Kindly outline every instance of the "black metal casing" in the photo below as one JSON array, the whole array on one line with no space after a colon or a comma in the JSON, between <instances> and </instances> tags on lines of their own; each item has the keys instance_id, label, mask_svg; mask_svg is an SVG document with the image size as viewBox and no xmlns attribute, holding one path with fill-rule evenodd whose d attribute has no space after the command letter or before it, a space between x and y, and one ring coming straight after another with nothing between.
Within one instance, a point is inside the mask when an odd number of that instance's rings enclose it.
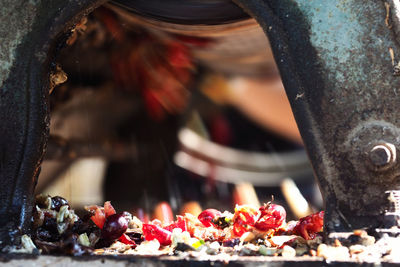
<instances>
[{"instance_id":1,"label":"black metal casing","mask_svg":"<svg viewBox=\"0 0 400 267\"><path fill-rule=\"evenodd\" d=\"M395 158L400 142L400 117L396 112L400 102L398 95L399 79L394 72L400 50L396 35L395 19L388 14L384 1L279 0L233 0L257 20L268 36L291 104L324 197L326 206L325 229L327 233L348 231L358 228L389 228L397 225L396 214L399 167ZM3 245L17 242L13 239L29 229L34 189L48 134L49 113L48 102L49 73L51 69L53 56L69 31L80 18L105 1L93 0L44 0L20 1L2 0L0 35L2 39L0 43L0 184L0 239ZM240 12L233 19L242 17Z\"/></svg>"}]
</instances>

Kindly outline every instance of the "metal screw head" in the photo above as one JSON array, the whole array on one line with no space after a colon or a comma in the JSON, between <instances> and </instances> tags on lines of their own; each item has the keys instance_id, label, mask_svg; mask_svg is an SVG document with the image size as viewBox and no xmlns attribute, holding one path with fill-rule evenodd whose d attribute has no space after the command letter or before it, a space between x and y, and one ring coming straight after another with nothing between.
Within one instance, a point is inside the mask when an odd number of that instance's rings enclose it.
<instances>
[{"instance_id":1,"label":"metal screw head","mask_svg":"<svg viewBox=\"0 0 400 267\"><path fill-rule=\"evenodd\" d=\"M369 159L372 164L377 168L382 168L391 166L395 161L396 159L396 150L395 146L389 143L383 143L385 144L380 144L375 146L370 150L369 155Z\"/></svg>"}]
</instances>

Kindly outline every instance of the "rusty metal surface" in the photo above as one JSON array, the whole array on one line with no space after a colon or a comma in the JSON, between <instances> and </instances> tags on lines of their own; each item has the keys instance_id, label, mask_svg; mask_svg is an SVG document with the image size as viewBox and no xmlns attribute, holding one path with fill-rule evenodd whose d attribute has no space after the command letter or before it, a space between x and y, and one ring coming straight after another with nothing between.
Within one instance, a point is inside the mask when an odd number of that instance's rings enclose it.
<instances>
[{"instance_id":1,"label":"rusty metal surface","mask_svg":"<svg viewBox=\"0 0 400 267\"><path fill-rule=\"evenodd\" d=\"M20 1L8 0L0 0L0 18L1 22L0 29L1 40L0 45L0 159L0 239L3 245L14 241L14 237L18 237L19 233L28 230L30 219L34 186L36 182L48 132L48 110L47 97L49 73L52 61L52 55L58 48L53 45L55 39L61 33L67 33L77 19L96 4L100 4L103 1L85 0L41 0Z\"/></svg>"},{"instance_id":2,"label":"rusty metal surface","mask_svg":"<svg viewBox=\"0 0 400 267\"><path fill-rule=\"evenodd\" d=\"M393 69L400 54L400 50L393 31L385 22L387 15L384 1L366 1L348 0L344 1L288 0L273 1L253 0L234 0L255 17L268 35L286 90L323 194L326 208L325 227L326 232L341 232L363 227L380 228L386 219L385 214L393 203L385 192L398 189L400 169L396 159L387 167L374 166L373 162L380 162L375 155L370 155L377 145L393 145L397 152L400 144L400 118L396 110L400 103L399 78L393 75ZM395 56L393 63L390 54L391 48ZM390 225L397 225L396 220L392 220Z\"/></svg>"},{"instance_id":3,"label":"rusty metal surface","mask_svg":"<svg viewBox=\"0 0 400 267\"><path fill-rule=\"evenodd\" d=\"M399 77L392 75L400 53L394 32L397 27L387 27L387 8L384 1L330 0L234 0L256 18L268 35L292 106L323 194L325 199L327 232L340 232L363 227L377 228L397 224L392 208L397 200L392 196L400 186L400 171L396 156L400 142L400 118L396 111L400 103L399 92ZM39 0L21 1L1 0L0 51L0 158L0 203L0 239L6 245L21 231L26 232L32 206L32 195L44 149L48 132L48 107L47 103L48 73L52 59L50 55L58 48L52 45L58 34L66 31L78 17L103 1L99 0Z\"/></svg>"}]
</instances>

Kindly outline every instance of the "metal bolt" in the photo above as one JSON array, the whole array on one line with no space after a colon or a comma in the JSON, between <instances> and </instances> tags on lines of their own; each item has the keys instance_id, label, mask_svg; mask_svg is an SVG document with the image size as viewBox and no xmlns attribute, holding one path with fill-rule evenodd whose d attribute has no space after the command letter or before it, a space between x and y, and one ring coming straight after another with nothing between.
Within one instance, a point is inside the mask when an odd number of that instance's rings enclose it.
<instances>
[{"instance_id":1,"label":"metal bolt","mask_svg":"<svg viewBox=\"0 0 400 267\"><path fill-rule=\"evenodd\" d=\"M387 196L388 202L387 210L385 212L383 220L383 224L382 226L387 229L381 229L382 233L387 233L390 235L398 235L400 231L394 232L388 231L389 229L393 229L393 226L399 226L400 224L400 191L398 190L391 190L384 192ZM399 230L398 227L397 230Z\"/></svg>"},{"instance_id":2,"label":"metal bolt","mask_svg":"<svg viewBox=\"0 0 400 267\"><path fill-rule=\"evenodd\" d=\"M377 168L382 168L389 167L395 162L396 158L396 149L394 145L389 143L383 143L385 144L380 144L375 146L370 150L369 155L370 162Z\"/></svg>"},{"instance_id":3,"label":"metal bolt","mask_svg":"<svg viewBox=\"0 0 400 267\"><path fill-rule=\"evenodd\" d=\"M386 195L390 205L388 208L387 212L391 212L395 213L400 214L400 190L389 190L385 192Z\"/></svg>"}]
</instances>

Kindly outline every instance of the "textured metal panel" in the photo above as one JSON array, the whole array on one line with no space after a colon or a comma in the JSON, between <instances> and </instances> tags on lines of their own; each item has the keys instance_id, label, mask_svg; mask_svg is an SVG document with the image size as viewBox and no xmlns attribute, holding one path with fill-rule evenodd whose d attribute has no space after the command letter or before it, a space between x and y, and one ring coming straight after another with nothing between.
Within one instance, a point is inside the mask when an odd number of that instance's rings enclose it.
<instances>
[{"instance_id":1,"label":"textured metal panel","mask_svg":"<svg viewBox=\"0 0 400 267\"><path fill-rule=\"evenodd\" d=\"M235 0L258 21L268 35L292 106L323 194L326 206L326 228L327 232L344 231L362 227L389 227L397 223L391 207L397 207L393 192L400 187L399 179L400 171L396 156L400 142L400 116L396 113L400 102L399 94L399 78L394 71L400 51L394 31L398 27L388 27L387 5L382 1L329 0ZM1 0L0 51L0 184L0 240L7 244L22 231L27 231L32 205L32 195L44 149L48 131L48 74L52 53L58 48L51 45L58 34L66 31L78 17L95 5L100 4L102 0L39 0L21 1Z\"/></svg>"},{"instance_id":2,"label":"textured metal panel","mask_svg":"<svg viewBox=\"0 0 400 267\"><path fill-rule=\"evenodd\" d=\"M387 14L384 1L376 1L286 0L235 0L255 17L268 35L286 90L323 194L326 208L325 228L327 232L344 231L365 227L382 227L386 219L385 214L391 204L385 192L399 188L399 166L395 161L383 168L374 165L374 156L370 154L374 147L381 144L394 145L394 154L400 145L399 132L400 118L396 110L400 103L399 92L399 78L392 74L394 67L389 50L394 51L395 63L400 51L393 31L385 22ZM391 224L396 226L396 221L392 220Z\"/></svg>"},{"instance_id":3,"label":"textured metal panel","mask_svg":"<svg viewBox=\"0 0 400 267\"><path fill-rule=\"evenodd\" d=\"M36 182L48 132L48 102L47 104L49 74L53 52L59 48L52 46L57 35L71 28L75 19L89 10L95 4L103 1L83 0L41 0L20 1L8 0L1 0L0 21L1 19L0 32L1 39L0 46L0 161L0 239L3 245L13 241L22 232L28 231L31 216L33 192Z\"/></svg>"}]
</instances>

